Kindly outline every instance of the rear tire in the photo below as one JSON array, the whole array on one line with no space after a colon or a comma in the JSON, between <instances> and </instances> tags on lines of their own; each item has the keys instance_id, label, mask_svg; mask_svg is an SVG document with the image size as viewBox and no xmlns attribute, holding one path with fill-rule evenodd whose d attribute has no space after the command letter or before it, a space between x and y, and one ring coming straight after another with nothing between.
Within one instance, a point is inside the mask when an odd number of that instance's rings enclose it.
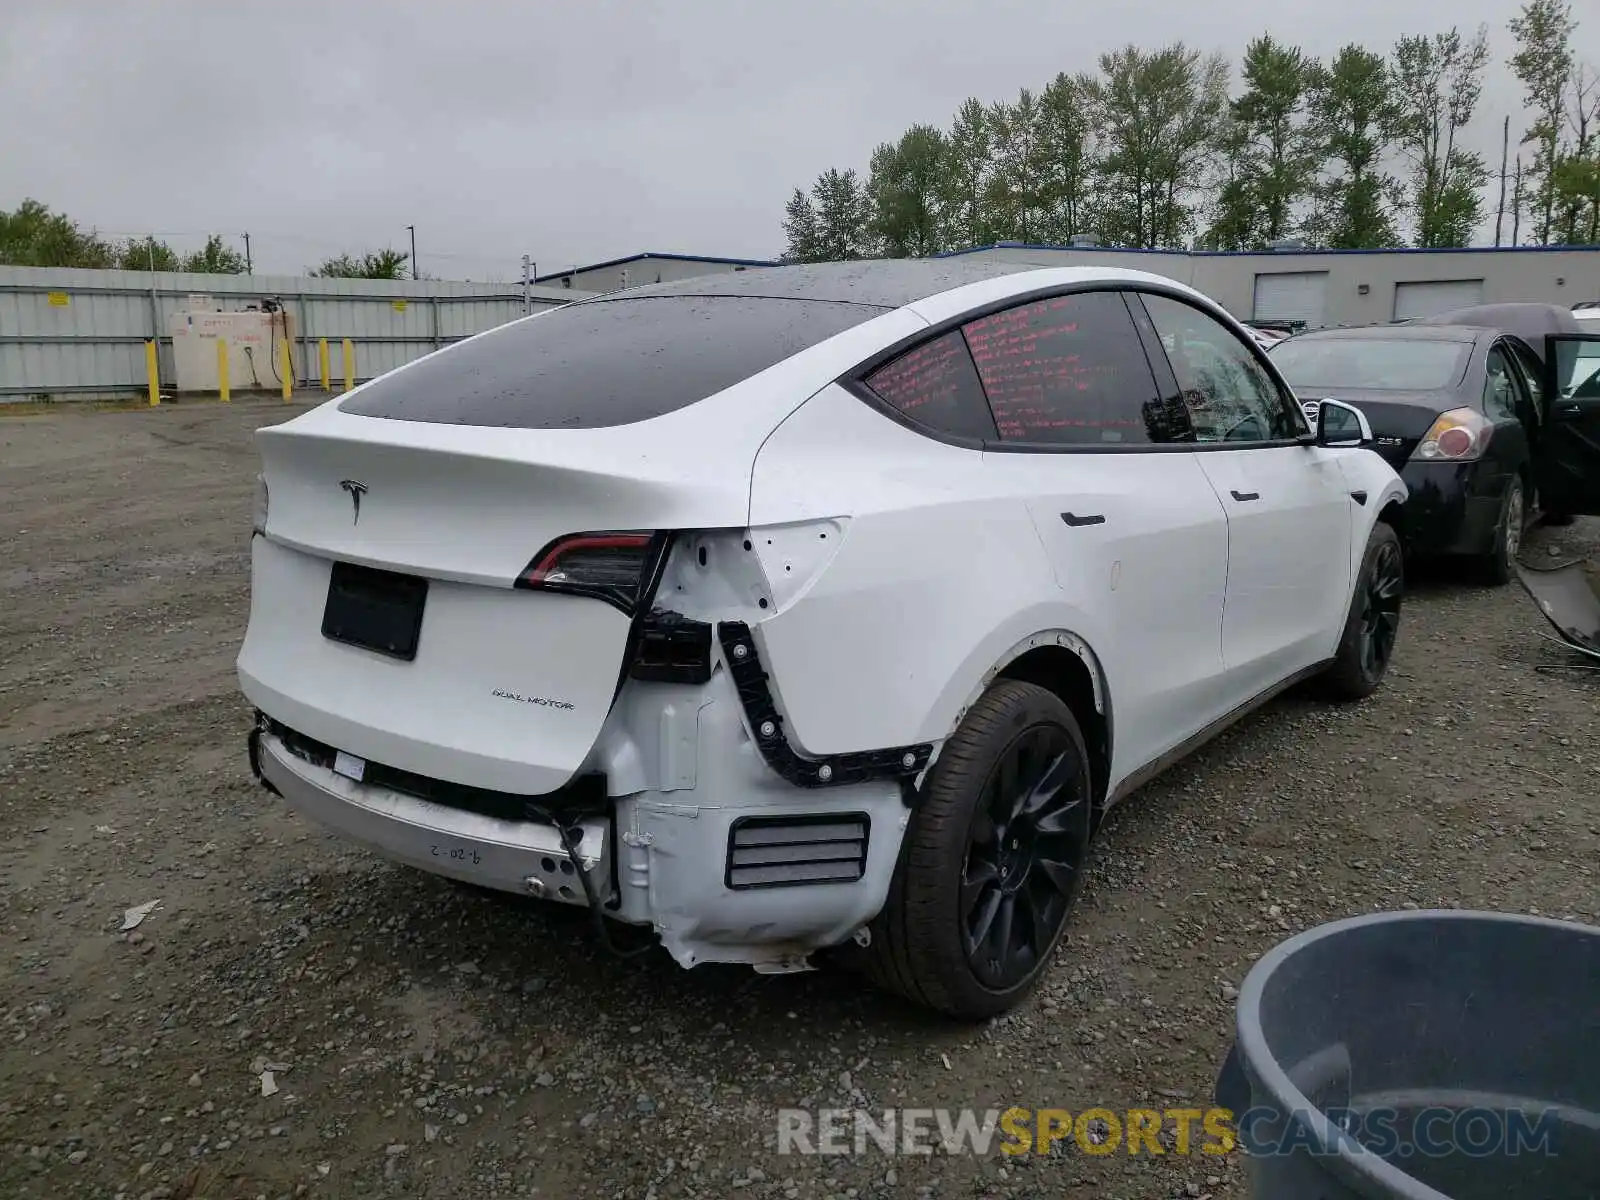
<instances>
[{"instance_id":1,"label":"rear tire","mask_svg":"<svg viewBox=\"0 0 1600 1200\"><path fill-rule=\"evenodd\" d=\"M1514 578L1517 559L1526 522L1526 486L1518 477L1508 487L1502 500L1492 548L1479 562L1480 572L1485 582L1492 586L1504 586Z\"/></svg>"},{"instance_id":2,"label":"rear tire","mask_svg":"<svg viewBox=\"0 0 1600 1200\"><path fill-rule=\"evenodd\" d=\"M1371 532L1358 575L1346 624L1334 660L1320 679L1320 690L1326 698L1338 702L1356 701L1372 694L1381 683L1391 659L1397 635L1404 590L1404 566L1400 540L1393 527L1380 521Z\"/></svg>"},{"instance_id":3,"label":"rear tire","mask_svg":"<svg viewBox=\"0 0 1600 1200\"><path fill-rule=\"evenodd\" d=\"M1021 681L1001 680L986 691L968 712L935 763L907 832L884 910L874 920L863 966L876 985L948 1016L977 1020L1004 1012L1021 1003L1042 976L1081 890L1093 825L1094 798L1085 742L1071 709L1054 693Z\"/></svg>"}]
</instances>

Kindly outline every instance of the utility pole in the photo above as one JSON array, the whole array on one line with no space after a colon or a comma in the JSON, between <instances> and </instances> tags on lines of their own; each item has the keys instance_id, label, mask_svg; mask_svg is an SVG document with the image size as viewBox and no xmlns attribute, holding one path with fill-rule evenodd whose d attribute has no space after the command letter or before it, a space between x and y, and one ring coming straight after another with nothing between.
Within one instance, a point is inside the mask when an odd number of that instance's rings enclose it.
<instances>
[{"instance_id":1,"label":"utility pole","mask_svg":"<svg viewBox=\"0 0 1600 1200\"><path fill-rule=\"evenodd\" d=\"M253 274L253 263L251 253L251 240L249 232L244 232L242 236L244 244L247 270L245 274Z\"/></svg>"},{"instance_id":2,"label":"utility pole","mask_svg":"<svg viewBox=\"0 0 1600 1200\"><path fill-rule=\"evenodd\" d=\"M407 228L410 233L411 248L412 278L415 280L419 278L416 251L415 229L414 225L408 225Z\"/></svg>"},{"instance_id":3,"label":"utility pole","mask_svg":"<svg viewBox=\"0 0 1600 1200\"><path fill-rule=\"evenodd\" d=\"M531 257L527 254L523 254L521 262L522 268L522 292L524 315L528 315L531 311L531 300L530 289L531 279L530 275L531 265Z\"/></svg>"},{"instance_id":4,"label":"utility pole","mask_svg":"<svg viewBox=\"0 0 1600 1200\"><path fill-rule=\"evenodd\" d=\"M1502 244L1502 228L1505 209L1507 178L1507 169L1509 153L1509 140L1510 118L1508 114L1504 123L1502 159L1500 173L1499 201L1495 231L1495 246L1499 248Z\"/></svg>"}]
</instances>

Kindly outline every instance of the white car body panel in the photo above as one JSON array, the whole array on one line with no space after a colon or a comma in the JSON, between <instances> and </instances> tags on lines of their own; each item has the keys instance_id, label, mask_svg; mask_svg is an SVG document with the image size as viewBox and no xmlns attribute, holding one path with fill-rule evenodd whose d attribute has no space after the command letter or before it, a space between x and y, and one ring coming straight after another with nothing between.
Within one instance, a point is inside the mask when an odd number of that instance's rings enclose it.
<instances>
[{"instance_id":1,"label":"white car body panel","mask_svg":"<svg viewBox=\"0 0 1600 1200\"><path fill-rule=\"evenodd\" d=\"M946 735L1003 650L1038 632L1069 631L1094 650L1108 676L1117 725L1115 780L1173 747L1229 708L1222 676L1220 628L1227 571L1227 523L1194 454L1064 455L988 454L933 442L883 417L836 385L815 396L769 439L757 463L751 514L753 526L793 521L830 503L851 514L834 565L803 593L804 602L781 608L758 624L784 708L800 746L817 755L934 740ZM1104 516L1104 523L1068 527L1061 513Z\"/></svg>"},{"instance_id":2,"label":"white car body panel","mask_svg":"<svg viewBox=\"0 0 1600 1200\"><path fill-rule=\"evenodd\" d=\"M1340 635L1351 579L1348 554L1350 495L1336 461L1327 450L1312 445L1242 449L1213 448L1196 456L1228 514L1228 561L1227 603L1223 621L1223 661L1234 692L1249 695L1332 655Z\"/></svg>"},{"instance_id":3,"label":"white car body panel","mask_svg":"<svg viewBox=\"0 0 1600 1200\"><path fill-rule=\"evenodd\" d=\"M836 381L866 359L970 310L1049 288L1088 284L1160 286L1189 299L1246 338L1244 327L1194 290L1143 272L1064 267L971 282L884 312L699 401L637 423L595 428L502 428L376 417L341 411L342 398L258 434L269 505L254 544L250 623L237 666L242 690L263 716L254 746L261 776L301 811L401 862L490 886L585 904L560 837L537 819L547 798L594 773L603 778L608 816L584 815L577 857L614 899L613 917L652 928L680 963L742 962L764 970L802 969L811 951L848 939L882 908L909 816L902 788L931 760L996 673L1035 647L1062 646L1082 663L1110 735L1103 801L1260 695L1333 655L1371 525L1406 489L1374 452L1309 446L1102 453L1009 453L944 443L897 423ZM678 530L653 605L714 633L704 682L651 682L629 674L636 618L602 600L514 586L539 552L573 533ZM429 587L415 659L406 662L325 638L322 609L335 561L426 577ZM766 891L732 887L735 862L734 832L750 818L862 825L861 878L849 886L814 878ZM488 794L514 807L494 816L409 793L394 772ZM721 638L745 628L774 709L767 729ZM859 755L903 753L913 776L853 775L819 788L817 771ZM1260 492L1259 507L1232 499L1232 490ZM773 739L801 759L784 768ZM446 363L463 342L420 361Z\"/></svg>"}]
</instances>

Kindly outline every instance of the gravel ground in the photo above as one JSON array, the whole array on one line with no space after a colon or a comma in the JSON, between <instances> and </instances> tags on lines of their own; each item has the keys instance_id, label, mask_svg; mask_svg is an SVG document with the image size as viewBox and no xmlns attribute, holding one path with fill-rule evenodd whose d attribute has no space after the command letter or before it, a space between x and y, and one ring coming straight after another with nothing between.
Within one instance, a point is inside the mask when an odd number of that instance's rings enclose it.
<instances>
[{"instance_id":1,"label":"gravel ground","mask_svg":"<svg viewBox=\"0 0 1600 1200\"><path fill-rule=\"evenodd\" d=\"M243 741L249 720L231 669L247 611L247 533L255 465L248 432L298 409L261 403L0 418L0 946L0 1194L8 1197L583 1196L1231 1197L1244 1194L1236 1156L886 1156L802 1157L776 1154L777 1107L1163 1107L1206 1102L1231 1029L1233 989L1259 954L1295 930L1369 909L1461 905L1596 919L1600 816L1593 742L1600 676L1534 668L1568 661L1522 593L1433 577L1413 590L1391 679L1372 701L1338 711L1284 698L1142 792L1110 820L1071 936L1036 999L1010 1018L972 1028L935 1020L832 973L772 978L709 967L685 973L660 953L623 963L598 953L580 913L479 896L370 857L293 816L249 779ZM1527 553L1597 554L1600 522L1535 533ZM161 906L133 933L118 932L125 908L158 899Z\"/></svg>"}]
</instances>

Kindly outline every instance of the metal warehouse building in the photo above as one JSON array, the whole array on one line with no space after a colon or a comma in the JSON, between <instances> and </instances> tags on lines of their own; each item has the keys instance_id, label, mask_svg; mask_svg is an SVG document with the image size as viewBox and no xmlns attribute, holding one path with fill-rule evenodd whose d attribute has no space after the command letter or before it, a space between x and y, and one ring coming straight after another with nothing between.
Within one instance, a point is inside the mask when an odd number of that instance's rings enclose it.
<instances>
[{"instance_id":1,"label":"metal warehouse building","mask_svg":"<svg viewBox=\"0 0 1600 1200\"><path fill-rule=\"evenodd\" d=\"M1509 301L1542 301L1566 306L1600 299L1600 246L1348 251L1288 249L1256 253L1162 251L1056 246L1006 242L948 253L939 257L974 256L1044 266L1098 265L1141 269L1180 280L1210 295L1240 318L1315 327L1382 323L1419 317L1473 304ZM538 278L538 283L593 292L775 265L769 261L652 253L644 253Z\"/></svg>"},{"instance_id":2,"label":"metal warehouse building","mask_svg":"<svg viewBox=\"0 0 1600 1200\"><path fill-rule=\"evenodd\" d=\"M1002 243L953 253L1048 266L1089 265L1128 267L1172 277L1208 294L1241 319L1302 324L1307 328L1372 324L1411 319L1479 303L1538 301L1571 306L1581 301L1600 300L1600 247L1539 247L1369 251L1285 250L1258 253L1178 252L1078 248Z\"/></svg>"},{"instance_id":3,"label":"metal warehouse building","mask_svg":"<svg viewBox=\"0 0 1600 1200\"><path fill-rule=\"evenodd\" d=\"M534 282L540 285L586 292L607 292L645 284L670 282L712 274L779 265L776 261L712 257L654 252L644 252L629 256L537 277Z\"/></svg>"}]
</instances>

